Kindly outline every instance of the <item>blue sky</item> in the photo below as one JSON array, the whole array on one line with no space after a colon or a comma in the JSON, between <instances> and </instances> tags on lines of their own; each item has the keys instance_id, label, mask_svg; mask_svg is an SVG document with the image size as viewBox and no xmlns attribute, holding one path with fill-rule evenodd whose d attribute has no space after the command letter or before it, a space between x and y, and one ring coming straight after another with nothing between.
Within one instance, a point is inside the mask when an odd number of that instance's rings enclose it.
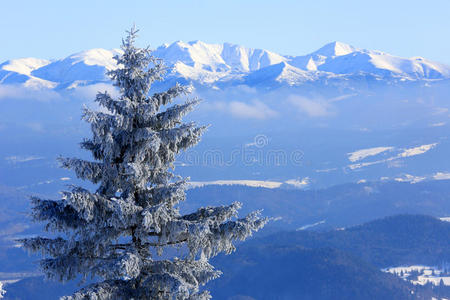
<instances>
[{"instance_id":1,"label":"blue sky","mask_svg":"<svg viewBox=\"0 0 450 300\"><path fill-rule=\"evenodd\" d=\"M450 64L450 0L408 1L399 0L357 1L326 1L320 0L310 1L278 0L274 1L254 0L189 0L143 1L83 0L74 1L32 0L0 1L1 16L0 21L0 33L2 40L0 51L0 61L22 57L61 58L78 51L94 48L114 48L118 46L125 30L135 23L141 30L140 44L154 46L179 40L200 40L211 43L230 42L250 47L267 49L283 54L299 55L311 52L329 42L337 40L363 48L380 50L399 56L420 56Z\"/></svg>"}]
</instances>

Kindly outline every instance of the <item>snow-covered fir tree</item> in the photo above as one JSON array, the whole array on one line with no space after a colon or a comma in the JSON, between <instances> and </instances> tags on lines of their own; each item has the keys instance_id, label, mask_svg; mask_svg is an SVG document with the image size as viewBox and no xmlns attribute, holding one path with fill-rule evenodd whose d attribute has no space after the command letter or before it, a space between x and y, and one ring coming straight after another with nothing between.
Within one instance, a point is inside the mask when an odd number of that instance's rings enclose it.
<instances>
[{"instance_id":1,"label":"snow-covered fir tree","mask_svg":"<svg viewBox=\"0 0 450 300\"><path fill-rule=\"evenodd\" d=\"M83 118L91 124L93 138L82 141L81 147L91 152L94 162L76 158L60 158L62 166L74 171L79 178L99 184L95 193L76 185L63 192L60 200L34 198L32 215L35 221L46 222L46 229L57 233L53 238L36 237L22 240L24 247L32 251L41 251L44 257L39 264L48 278L63 281L75 279L78 275L101 279L65 299L210 299L209 291L201 291L199 287L221 275L207 260L221 252L231 253L234 249L232 241L245 239L268 222L256 212L237 220L237 213L242 204L235 202L228 206L204 207L190 214L181 215L176 205L185 199L185 190L188 179L173 175L174 162L178 153L197 144L206 127L182 122L182 118L198 104L198 99L187 100L184 104L169 105L176 97L189 93L189 88L177 85L163 92L150 94L150 88L153 82L161 80L166 70L161 60L153 57L149 49L135 47L136 30L133 28L122 43L123 54L115 57L118 68L107 73L121 95L115 99L107 92L97 94L96 101L104 108L102 112L85 108Z\"/></svg>"},{"instance_id":2,"label":"snow-covered fir tree","mask_svg":"<svg viewBox=\"0 0 450 300\"><path fill-rule=\"evenodd\" d=\"M3 296L7 293L6 292L3 288L3 284L4 283L0 282L0 299L4 297Z\"/></svg>"}]
</instances>

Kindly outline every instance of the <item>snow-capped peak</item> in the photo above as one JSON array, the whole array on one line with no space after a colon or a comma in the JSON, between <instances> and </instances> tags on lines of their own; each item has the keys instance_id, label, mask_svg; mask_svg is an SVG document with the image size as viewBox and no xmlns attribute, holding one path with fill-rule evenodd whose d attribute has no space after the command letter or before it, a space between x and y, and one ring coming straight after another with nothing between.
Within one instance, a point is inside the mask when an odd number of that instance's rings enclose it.
<instances>
[{"instance_id":1,"label":"snow-capped peak","mask_svg":"<svg viewBox=\"0 0 450 300\"><path fill-rule=\"evenodd\" d=\"M333 57L345 55L355 52L358 49L348 44L336 41L329 43L312 53L312 55L317 54L315 55L320 55L328 57Z\"/></svg>"},{"instance_id":2,"label":"snow-capped peak","mask_svg":"<svg viewBox=\"0 0 450 300\"><path fill-rule=\"evenodd\" d=\"M117 68L116 62L112 57L122 52L118 49L108 50L100 48L96 48L70 55L67 59L72 61L72 65L82 62L87 65L96 65L103 66L109 70Z\"/></svg>"},{"instance_id":3,"label":"snow-capped peak","mask_svg":"<svg viewBox=\"0 0 450 300\"><path fill-rule=\"evenodd\" d=\"M169 65L174 65L179 62L191 67L201 70L213 72L228 72L232 71L243 72L254 71L264 67L286 61L285 57L266 50L258 49L252 49L229 43L219 44L209 44L199 41L194 41L186 43L181 41L177 41L169 45L164 45L158 48L154 51L154 55L163 58Z\"/></svg>"},{"instance_id":4,"label":"snow-capped peak","mask_svg":"<svg viewBox=\"0 0 450 300\"><path fill-rule=\"evenodd\" d=\"M32 72L31 75L47 80L51 81L64 83L82 80L93 81L101 81L106 80L105 75L105 69L110 70L117 67L113 57L121 51L119 50L92 49L74 54L64 59L54 61Z\"/></svg>"},{"instance_id":5,"label":"snow-capped peak","mask_svg":"<svg viewBox=\"0 0 450 300\"><path fill-rule=\"evenodd\" d=\"M33 70L40 68L50 63L50 61L49 60L34 58L21 58L19 59L15 59L7 61L1 64L0 65L0 69L2 70L14 72L21 74L28 75L30 75Z\"/></svg>"},{"instance_id":6,"label":"snow-capped peak","mask_svg":"<svg viewBox=\"0 0 450 300\"><path fill-rule=\"evenodd\" d=\"M213 84L226 81L227 85L235 83L240 84L243 79L246 83L260 85L269 79L279 83L291 85L300 85L307 81L314 81L325 77L347 75L370 74L387 80L398 78L402 80L443 79L450 78L450 66L430 61L420 57L408 58L402 58L378 51L360 49L341 42L332 42L309 54L301 56L283 56L267 50L247 48L239 45L229 43L217 44L210 44L200 41L194 41L188 42L178 41L171 44L164 44L153 51L153 55L162 58L166 64L172 69L170 76L176 80L181 78L186 81L192 81L202 84ZM59 60L51 61L29 58L8 61L0 65L0 84L21 84L33 82L45 83L45 87L57 85L62 88L80 84L90 84L109 80L105 75L105 71L117 68L113 57L122 50L91 49L74 54ZM262 80L259 84L256 80Z\"/></svg>"}]
</instances>

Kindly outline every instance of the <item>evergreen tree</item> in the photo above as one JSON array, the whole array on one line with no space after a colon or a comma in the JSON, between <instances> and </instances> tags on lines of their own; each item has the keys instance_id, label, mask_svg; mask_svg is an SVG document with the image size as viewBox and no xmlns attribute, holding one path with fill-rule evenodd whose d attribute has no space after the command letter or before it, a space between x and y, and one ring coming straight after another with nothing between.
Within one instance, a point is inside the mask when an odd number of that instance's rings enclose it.
<instances>
[{"instance_id":1,"label":"evergreen tree","mask_svg":"<svg viewBox=\"0 0 450 300\"><path fill-rule=\"evenodd\" d=\"M0 299L3 298L3 297L6 292L7 291L3 290L3 285L1 281L0 284Z\"/></svg>"},{"instance_id":2,"label":"evergreen tree","mask_svg":"<svg viewBox=\"0 0 450 300\"><path fill-rule=\"evenodd\" d=\"M221 274L207 260L221 252L231 253L234 249L232 241L245 239L268 221L255 212L242 219L235 219L241 204L237 202L227 206L201 208L191 214L181 215L176 205L185 199L186 179L172 174L177 153L197 144L206 127L182 122L182 117L200 101L195 99L167 107L176 97L189 93L189 88L177 85L163 92L150 95L150 87L153 82L161 80L166 70L161 60L153 57L149 49L135 47L136 31L134 27L122 43L123 54L115 57L118 68L107 73L121 94L116 100L106 92L97 94L96 101L104 108L103 112L85 109L83 117L91 126L93 137L82 142L81 147L92 152L94 162L76 158L60 158L62 166L74 171L79 178L98 184L98 188L94 193L76 185L63 192L60 200L32 198L34 221L46 222L46 229L59 233L57 238L39 237L21 240L25 248L34 251L41 251L45 256L39 264L48 278L64 281L73 279L80 273L83 277L102 278L97 282L63 299L210 299L209 293L198 288Z\"/></svg>"}]
</instances>

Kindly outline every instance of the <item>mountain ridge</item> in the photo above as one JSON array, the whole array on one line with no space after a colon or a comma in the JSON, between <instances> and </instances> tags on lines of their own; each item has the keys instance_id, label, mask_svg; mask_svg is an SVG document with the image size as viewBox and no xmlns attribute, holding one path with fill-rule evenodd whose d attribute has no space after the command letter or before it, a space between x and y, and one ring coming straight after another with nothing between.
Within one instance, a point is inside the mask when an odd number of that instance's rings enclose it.
<instances>
[{"instance_id":1,"label":"mountain ridge","mask_svg":"<svg viewBox=\"0 0 450 300\"><path fill-rule=\"evenodd\" d=\"M350 80L354 77L370 75L388 81L398 80L407 81L450 79L450 66L419 57L403 58L379 51L362 49L340 42L332 42L309 54L296 56L282 55L263 49L248 48L231 43L209 44L199 41L184 42L178 41L171 44L165 44L154 49L153 54L163 59L171 69L168 77L175 80L181 79L203 85L212 85L223 83L234 85L245 84L250 86L263 84L272 85L298 86L308 82L325 81L329 79L338 80ZM0 84L21 84L28 86L53 88L58 87L63 88L72 87L82 84L86 85L102 82L110 82L103 73L116 67L113 57L121 52L117 49L109 50L97 48L76 53L64 58L51 61L35 58L13 59L0 64Z\"/></svg>"}]
</instances>

